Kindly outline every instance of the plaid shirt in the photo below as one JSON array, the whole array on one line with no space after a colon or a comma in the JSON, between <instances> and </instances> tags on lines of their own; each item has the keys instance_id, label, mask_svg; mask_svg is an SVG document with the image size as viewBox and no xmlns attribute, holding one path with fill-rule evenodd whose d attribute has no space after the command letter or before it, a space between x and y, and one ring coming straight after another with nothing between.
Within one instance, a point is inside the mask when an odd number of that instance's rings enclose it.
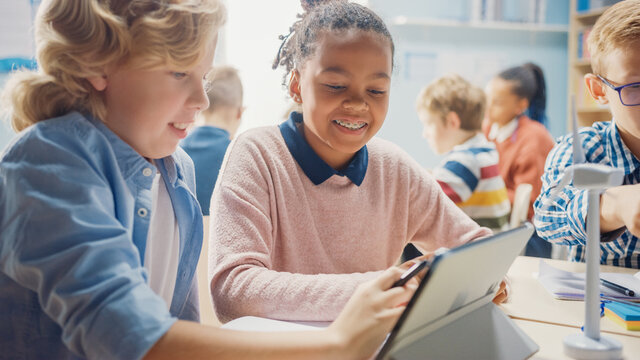
<instances>
[{"instance_id":1,"label":"plaid shirt","mask_svg":"<svg viewBox=\"0 0 640 360\"><path fill-rule=\"evenodd\" d=\"M541 192L534 205L535 211L534 223L540 236L550 242L570 246L570 259L584 262L586 237L587 191L575 188L571 182L549 205L545 204L551 192L561 181L565 168L573 163L572 141L574 135L567 135L557 140L557 144L549 154L546 161ZM602 164L617 168L624 169L623 185L640 183L640 162L623 142L614 121L607 122L599 122L590 127L580 129L579 133L587 162ZM637 238L624 228L624 232L616 231L601 236L601 264L638 268L640 264L640 249Z\"/></svg>"}]
</instances>

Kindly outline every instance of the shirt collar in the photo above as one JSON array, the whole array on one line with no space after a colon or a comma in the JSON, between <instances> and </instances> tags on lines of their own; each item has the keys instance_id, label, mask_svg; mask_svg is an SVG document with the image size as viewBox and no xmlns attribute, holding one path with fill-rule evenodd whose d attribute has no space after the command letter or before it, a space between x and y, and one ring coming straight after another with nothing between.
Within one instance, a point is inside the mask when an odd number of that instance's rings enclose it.
<instances>
[{"instance_id":1,"label":"shirt collar","mask_svg":"<svg viewBox=\"0 0 640 360\"><path fill-rule=\"evenodd\" d=\"M154 176L159 163L166 168L168 178L171 184L175 184L178 179L182 179L182 171L179 167L175 152L165 158L155 160L153 165L149 162L116 134L111 130L100 120L88 114L84 115L107 139L110 143L118 161L118 165L124 177L128 178L137 174L141 174L144 168L150 168ZM137 176L133 179L142 186L151 189L153 176Z\"/></svg>"},{"instance_id":2,"label":"shirt collar","mask_svg":"<svg viewBox=\"0 0 640 360\"><path fill-rule=\"evenodd\" d=\"M287 120L279 125L279 129L290 152L307 177L316 185L321 184L334 175L345 176L351 180L355 185L360 186L365 177L368 163L368 153L366 145L356 152L354 157L343 171L338 171L334 169L318 156L305 139L299 127L303 122L303 114L296 112L292 112Z\"/></svg>"},{"instance_id":3,"label":"shirt collar","mask_svg":"<svg viewBox=\"0 0 640 360\"><path fill-rule=\"evenodd\" d=\"M615 167L625 169L628 165L630 168L630 173L640 166L640 162L633 154L623 141L615 123L615 119L611 119L610 125L604 132L610 146L606 148L607 154L611 162Z\"/></svg>"},{"instance_id":4,"label":"shirt collar","mask_svg":"<svg viewBox=\"0 0 640 360\"><path fill-rule=\"evenodd\" d=\"M497 123L493 123L489 132L488 137L490 140L494 140L499 143L500 143L508 139L516 130L518 126L518 121L519 117L516 117L504 126L500 127Z\"/></svg>"}]
</instances>

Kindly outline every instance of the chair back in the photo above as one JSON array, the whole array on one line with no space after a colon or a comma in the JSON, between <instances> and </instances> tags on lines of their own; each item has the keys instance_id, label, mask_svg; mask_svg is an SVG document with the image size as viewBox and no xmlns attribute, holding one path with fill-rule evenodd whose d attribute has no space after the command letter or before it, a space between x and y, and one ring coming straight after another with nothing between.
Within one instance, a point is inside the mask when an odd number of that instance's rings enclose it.
<instances>
[{"instance_id":1,"label":"chair back","mask_svg":"<svg viewBox=\"0 0 640 360\"><path fill-rule=\"evenodd\" d=\"M514 197L510 219L510 229L516 228L526 221L529 207L532 190L532 185L527 183L522 183L517 186Z\"/></svg>"}]
</instances>

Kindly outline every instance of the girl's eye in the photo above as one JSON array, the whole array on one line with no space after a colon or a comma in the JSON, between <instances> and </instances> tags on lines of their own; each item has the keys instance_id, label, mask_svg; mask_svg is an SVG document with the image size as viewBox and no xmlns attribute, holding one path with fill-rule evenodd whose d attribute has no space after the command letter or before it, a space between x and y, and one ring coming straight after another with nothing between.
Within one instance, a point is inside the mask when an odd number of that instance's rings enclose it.
<instances>
[{"instance_id":1,"label":"girl's eye","mask_svg":"<svg viewBox=\"0 0 640 360\"><path fill-rule=\"evenodd\" d=\"M369 90L370 93L374 95L383 95L387 92L383 90L375 90L371 89L373 90Z\"/></svg>"},{"instance_id":2,"label":"girl's eye","mask_svg":"<svg viewBox=\"0 0 640 360\"><path fill-rule=\"evenodd\" d=\"M335 85L325 84L325 86L331 90L337 91L342 90L346 88L345 86Z\"/></svg>"},{"instance_id":3,"label":"girl's eye","mask_svg":"<svg viewBox=\"0 0 640 360\"><path fill-rule=\"evenodd\" d=\"M187 74L183 72L172 72L172 75L177 79L181 79L187 76Z\"/></svg>"}]
</instances>

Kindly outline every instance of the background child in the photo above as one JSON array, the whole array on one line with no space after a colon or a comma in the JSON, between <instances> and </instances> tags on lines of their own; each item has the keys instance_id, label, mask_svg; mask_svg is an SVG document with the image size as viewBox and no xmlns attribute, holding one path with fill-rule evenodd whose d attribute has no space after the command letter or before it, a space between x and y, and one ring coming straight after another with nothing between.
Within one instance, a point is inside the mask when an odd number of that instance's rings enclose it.
<instances>
[{"instance_id":1,"label":"background child","mask_svg":"<svg viewBox=\"0 0 640 360\"><path fill-rule=\"evenodd\" d=\"M509 198L512 205L516 187L522 183L532 184L533 188L528 218L531 219L533 215L532 204L540 191L541 183L540 178L543 172L545 159L554 144L553 139L544 125L545 120L546 92L543 72L538 66L530 63L507 69L503 71L490 81L487 88L487 99L488 103L485 118L486 123L485 132L489 140L495 142L499 155L499 163L500 173L506 185Z\"/></svg>"},{"instance_id":2,"label":"background child","mask_svg":"<svg viewBox=\"0 0 640 360\"><path fill-rule=\"evenodd\" d=\"M224 10L216 1L136 0L54 0L41 3L36 22L39 71L17 73L6 87L11 100L12 125L21 133L2 155L0 162L0 309L0 345L3 357L31 359L105 358L116 359L164 358L271 359L346 358L361 359L371 355L385 337L411 295L411 287L399 287L387 290L402 271L393 268L360 289L342 314L326 331L286 334L250 334L220 329L198 325L198 295L194 273L202 242L202 216L193 192L195 184L191 160L176 146L199 111L209 106L202 82L212 64L218 28L223 22Z\"/></svg>"},{"instance_id":3,"label":"background child","mask_svg":"<svg viewBox=\"0 0 640 360\"><path fill-rule=\"evenodd\" d=\"M289 92L295 102L301 104L302 113L294 112L282 125L251 130L240 135L231 143L212 197L210 264L211 289L219 319L224 321L247 314L287 320L333 320L357 285L375 276L398 260L405 245L413 241L421 251L429 252L441 247L454 247L490 233L489 229L479 227L446 197L432 177L397 146L380 139L371 139L383 124L387 112L392 68L393 42L385 25L379 17L366 7L344 1L331 1L320 5L307 1L309 10L295 23L280 50L275 66L282 65L290 76Z\"/></svg>"},{"instance_id":4,"label":"background child","mask_svg":"<svg viewBox=\"0 0 640 360\"><path fill-rule=\"evenodd\" d=\"M529 63L504 70L489 82L487 89L487 98L488 104L485 116L485 135L496 144L499 155L499 169L506 186L510 202L513 206L516 188L523 183L532 185L529 208L527 217L529 221L533 216L533 204L540 191L545 159L554 144L553 138L545 127L546 88L542 70L535 64ZM526 256L551 257L551 246L534 233L525 250Z\"/></svg>"},{"instance_id":5,"label":"background child","mask_svg":"<svg viewBox=\"0 0 640 360\"><path fill-rule=\"evenodd\" d=\"M228 66L221 66L214 69L207 87L207 95L209 99L210 107L201 113L202 124L196 128L181 142L181 146L193 160L196 174L196 194L202 210L203 215L209 215L209 208L211 196L227 147L234 136L240 124L243 111L243 88L237 70Z\"/></svg>"},{"instance_id":6,"label":"background child","mask_svg":"<svg viewBox=\"0 0 640 360\"><path fill-rule=\"evenodd\" d=\"M475 87L458 75L450 74L437 79L422 90L417 99L417 113L424 126L423 136L427 139L433 151L439 154L447 153L438 167L434 168L432 174L449 198L477 223L490 228L495 232L505 230L509 224L510 203L505 186L498 169L498 154L494 144L488 141L481 132L486 99L483 90Z\"/></svg>"},{"instance_id":7,"label":"background child","mask_svg":"<svg viewBox=\"0 0 640 360\"><path fill-rule=\"evenodd\" d=\"M588 39L588 43L593 73L585 75L585 83L592 97L600 104L608 104L613 116L611 122L600 122L579 130L581 144L585 151L587 162L603 164L625 170L623 185L606 190L601 198L600 217L602 235L600 249L602 264L640 268L640 248L638 239L640 231L640 189L639 185L640 149L640 0L627 0L615 4L604 12L595 24ZM559 198L549 199L550 192L557 186L564 174L564 169L572 163L572 134L560 139L548 157L544 174L542 191L535 204L536 210L535 223L541 236L549 241L570 247L570 258L576 261L584 261L586 237L587 192L570 185L564 188Z\"/></svg>"}]
</instances>

